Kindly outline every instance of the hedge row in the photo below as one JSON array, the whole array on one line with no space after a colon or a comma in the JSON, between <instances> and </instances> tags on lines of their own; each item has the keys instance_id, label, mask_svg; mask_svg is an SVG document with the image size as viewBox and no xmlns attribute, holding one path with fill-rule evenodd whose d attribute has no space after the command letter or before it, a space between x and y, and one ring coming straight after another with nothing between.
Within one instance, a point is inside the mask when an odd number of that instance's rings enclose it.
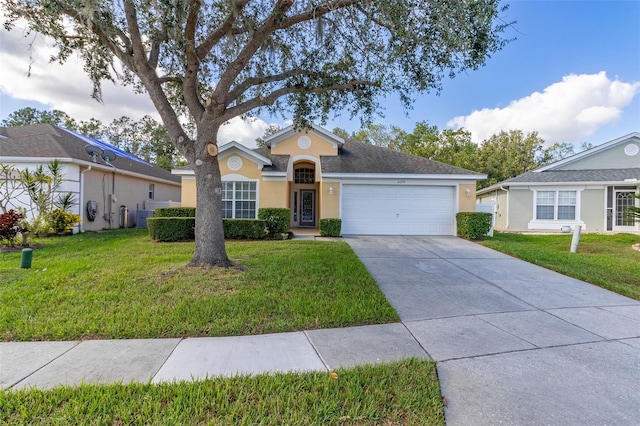
<instances>
[{"instance_id":1,"label":"hedge row","mask_svg":"<svg viewBox=\"0 0 640 426\"><path fill-rule=\"evenodd\" d=\"M147 219L147 226L151 239L165 242L174 241L193 240L195 237L195 217L151 217Z\"/></svg>"},{"instance_id":2,"label":"hedge row","mask_svg":"<svg viewBox=\"0 0 640 426\"><path fill-rule=\"evenodd\" d=\"M225 238L234 239L256 239L277 238L289 232L289 208L260 208L258 214L259 219L255 220L249 219L223 219L223 226ZM169 207L155 209L153 217L147 218L147 225L150 236L153 240L164 241L172 241L193 240L195 236L195 207Z\"/></svg>"},{"instance_id":3,"label":"hedge row","mask_svg":"<svg viewBox=\"0 0 640 426\"><path fill-rule=\"evenodd\" d=\"M267 221L267 225L270 235L281 234L285 234L289 232L290 224L290 210L287 208L260 208L258 211L258 219L265 220Z\"/></svg>"},{"instance_id":4,"label":"hedge row","mask_svg":"<svg viewBox=\"0 0 640 426\"><path fill-rule=\"evenodd\" d=\"M157 208L154 210L153 217L186 217L195 218L196 211L195 207L168 207L164 208Z\"/></svg>"},{"instance_id":5,"label":"hedge row","mask_svg":"<svg viewBox=\"0 0 640 426\"><path fill-rule=\"evenodd\" d=\"M492 223L492 214L484 212L460 212L456 214L457 228L457 232L460 237L472 240L480 240L490 231Z\"/></svg>"},{"instance_id":6,"label":"hedge row","mask_svg":"<svg viewBox=\"0 0 640 426\"><path fill-rule=\"evenodd\" d=\"M321 236L334 237L339 237L341 234L341 219L337 218L327 218L319 220L319 231Z\"/></svg>"},{"instance_id":7,"label":"hedge row","mask_svg":"<svg viewBox=\"0 0 640 426\"><path fill-rule=\"evenodd\" d=\"M195 218L189 217L152 217L147 219L147 226L151 239L165 242L191 240L195 239ZM268 237L267 221L263 220L239 219L223 219L223 226L225 238L232 239L264 239Z\"/></svg>"}]
</instances>

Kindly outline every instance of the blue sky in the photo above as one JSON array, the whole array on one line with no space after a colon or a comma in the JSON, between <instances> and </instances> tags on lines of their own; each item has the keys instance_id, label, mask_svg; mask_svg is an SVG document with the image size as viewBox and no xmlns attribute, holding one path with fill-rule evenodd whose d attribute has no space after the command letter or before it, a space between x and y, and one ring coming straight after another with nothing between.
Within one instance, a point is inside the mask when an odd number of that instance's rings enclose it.
<instances>
[{"instance_id":1,"label":"blue sky","mask_svg":"<svg viewBox=\"0 0 640 426\"><path fill-rule=\"evenodd\" d=\"M629 133L640 131L640 1L535 1L509 1L510 7L502 16L505 21L518 21L506 33L507 38L517 38L491 58L482 69L458 75L454 80L445 80L441 94L417 94L413 109L405 112L396 98L383 99L385 116L374 120L378 123L398 126L410 132L418 121L425 120L441 129L463 127L471 131L477 143L500 130L515 128L528 132L536 129L547 142L572 142L578 147L583 141L596 145ZM19 33L2 31L2 66L0 70L0 118L4 118L14 110L27 106L43 109L52 108L60 109L79 119L97 118L107 123L124 114L136 119L145 114L154 114L153 108L145 96L135 96L127 89L105 85L105 104L101 105L90 99L91 88L87 80L82 78L82 66L76 62L62 66L47 64L46 54L35 52L31 78L26 77L29 61L25 39L20 40ZM250 146L270 122L285 126L280 117L260 116L250 123L234 122L221 130L220 142L236 139ZM338 111L324 126L330 130L337 126L353 132L360 128L359 118L351 119L348 113Z\"/></svg>"}]
</instances>

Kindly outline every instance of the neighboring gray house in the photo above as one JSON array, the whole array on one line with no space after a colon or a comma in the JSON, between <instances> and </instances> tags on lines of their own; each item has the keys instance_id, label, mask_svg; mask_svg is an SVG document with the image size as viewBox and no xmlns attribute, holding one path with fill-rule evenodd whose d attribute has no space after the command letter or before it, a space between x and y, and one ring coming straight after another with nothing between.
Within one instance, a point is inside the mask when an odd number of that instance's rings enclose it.
<instances>
[{"instance_id":1,"label":"neighboring gray house","mask_svg":"<svg viewBox=\"0 0 640 426\"><path fill-rule=\"evenodd\" d=\"M608 142L570 157L483 189L477 192L477 203L495 203L495 229L514 231L559 231L565 226L581 225L585 232L624 232L639 233L640 227L624 213L629 206L638 206L638 200L633 195L640 193L640 133L636 132Z\"/></svg>"},{"instance_id":2,"label":"neighboring gray house","mask_svg":"<svg viewBox=\"0 0 640 426\"><path fill-rule=\"evenodd\" d=\"M71 211L80 215L82 219L79 230L84 231L135 225L136 211L147 213L140 216L145 218L154 207L179 202L181 194L180 178L173 175L168 171L148 163L111 145L50 124L37 124L17 127L0 127L0 163L13 166L22 170L26 168L33 170L41 165L45 166L55 159L60 161L65 178L58 193L74 193L77 203ZM11 202L14 207L29 205L28 197L24 194Z\"/></svg>"}]
</instances>

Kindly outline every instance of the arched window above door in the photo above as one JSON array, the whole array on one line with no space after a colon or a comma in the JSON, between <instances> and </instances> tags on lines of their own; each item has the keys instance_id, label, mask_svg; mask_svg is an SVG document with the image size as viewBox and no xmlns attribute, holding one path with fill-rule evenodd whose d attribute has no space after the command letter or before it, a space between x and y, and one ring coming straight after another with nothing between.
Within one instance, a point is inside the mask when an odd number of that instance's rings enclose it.
<instances>
[{"instance_id":1,"label":"arched window above door","mask_svg":"<svg viewBox=\"0 0 640 426\"><path fill-rule=\"evenodd\" d=\"M294 184L311 184L315 183L315 170L312 168L305 167L303 168L296 168L294 171Z\"/></svg>"}]
</instances>

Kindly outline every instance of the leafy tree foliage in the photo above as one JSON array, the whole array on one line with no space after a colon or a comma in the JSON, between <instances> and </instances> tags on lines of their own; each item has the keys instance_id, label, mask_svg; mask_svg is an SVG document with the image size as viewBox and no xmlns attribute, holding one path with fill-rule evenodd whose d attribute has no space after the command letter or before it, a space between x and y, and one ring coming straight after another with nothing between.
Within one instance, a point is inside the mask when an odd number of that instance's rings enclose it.
<instances>
[{"instance_id":1,"label":"leafy tree foliage","mask_svg":"<svg viewBox=\"0 0 640 426\"><path fill-rule=\"evenodd\" d=\"M257 147L262 147L266 146L265 141L266 138L276 133L281 130L280 126L276 124L270 124L265 130L263 136L255 140Z\"/></svg>"},{"instance_id":2,"label":"leafy tree foliage","mask_svg":"<svg viewBox=\"0 0 640 426\"><path fill-rule=\"evenodd\" d=\"M171 141L166 128L151 117L146 114L140 121L136 121L124 116L118 119L115 119L107 126L103 129L104 138L112 144L150 163L169 170L180 163L178 158L179 154Z\"/></svg>"},{"instance_id":3,"label":"leafy tree foliage","mask_svg":"<svg viewBox=\"0 0 640 426\"><path fill-rule=\"evenodd\" d=\"M537 132L532 132L526 135L520 130L511 130L508 132L502 131L498 134L494 135L483 142L480 151L479 162L481 170L489 176L484 186L489 186L499 182L534 169L538 167L538 155L543 149L544 140L538 136Z\"/></svg>"},{"instance_id":4,"label":"leafy tree foliage","mask_svg":"<svg viewBox=\"0 0 640 426\"><path fill-rule=\"evenodd\" d=\"M629 206L625 211L626 216L632 220L636 222L640 222L640 207L634 206ZM640 200L640 194L634 194L634 197L639 200Z\"/></svg>"},{"instance_id":5,"label":"leafy tree foliage","mask_svg":"<svg viewBox=\"0 0 640 426\"><path fill-rule=\"evenodd\" d=\"M464 71L476 69L505 44L502 34L508 24L499 20L500 0L472 0L461 2L446 0L317 0L209 0L148 1L132 0L107 1L93 0L2 0L8 16L5 26L10 29L18 19L25 18L30 29L54 38L58 51L53 60L66 61L74 51L83 59L85 69L94 83L94 98L100 99L100 83L105 80L120 80L148 93L162 118L172 141L194 169L197 197L196 246L191 266L230 265L224 245L221 178L217 158L208 155L207 144L216 144L219 127L232 118L260 108L274 112L292 111L294 120L299 125L326 118L331 110L344 110L369 116L378 109L377 98L395 91L406 105L416 91L439 90L442 78ZM187 114L195 124L198 133L192 138L182 125L181 114Z\"/></svg>"},{"instance_id":6,"label":"leafy tree foliage","mask_svg":"<svg viewBox=\"0 0 640 426\"><path fill-rule=\"evenodd\" d=\"M18 126L42 123L46 123L70 129L77 129L77 124L74 119L64 112L59 110L53 110L49 111L45 110L40 110L30 107L26 107L13 112L4 120L0 124L5 127Z\"/></svg>"}]
</instances>

